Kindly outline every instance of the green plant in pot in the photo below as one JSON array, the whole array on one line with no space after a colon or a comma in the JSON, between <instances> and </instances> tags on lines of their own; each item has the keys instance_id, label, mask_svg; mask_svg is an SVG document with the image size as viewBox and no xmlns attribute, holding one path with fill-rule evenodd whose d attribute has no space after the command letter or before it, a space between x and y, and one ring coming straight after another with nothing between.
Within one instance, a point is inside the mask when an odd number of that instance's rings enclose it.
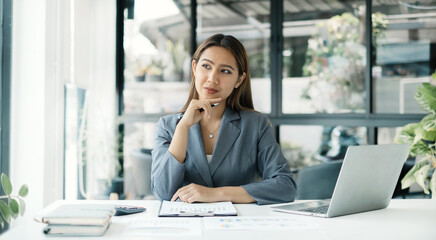
<instances>
[{"instance_id":1,"label":"green plant in pot","mask_svg":"<svg viewBox=\"0 0 436 240\"><path fill-rule=\"evenodd\" d=\"M16 219L19 215L23 216L25 209L25 203L23 199L28 193L28 188L26 184L22 185L18 192L18 195L12 195L12 190L13 190L11 182L6 174L2 173L1 176L1 185L3 190L6 195L0 197L0 210L1 214L0 221L0 230L4 228L5 221L8 223L10 223L12 219Z\"/></svg>"},{"instance_id":2,"label":"green plant in pot","mask_svg":"<svg viewBox=\"0 0 436 240\"><path fill-rule=\"evenodd\" d=\"M419 156L421 159L415 163L413 167L404 177L401 182L403 189L407 188L416 182L423 189L425 194L429 194L430 190L434 195L436 191L436 154L435 150L436 128L436 87L429 83L423 83L418 89L415 97L422 109L428 113L420 122L407 124L401 130L395 137L395 142L400 143L410 143L410 155L415 157ZM436 81L436 72L432 76ZM430 179L428 176L431 174Z\"/></svg>"},{"instance_id":3,"label":"green plant in pot","mask_svg":"<svg viewBox=\"0 0 436 240\"><path fill-rule=\"evenodd\" d=\"M183 65L185 60L188 56L188 53L186 51L182 40L177 41L179 42L174 43L170 40L166 40L166 49L170 59L169 68L170 72L166 78L164 77L167 81L182 81L183 77Z\"/></svg>"},{"instance_id":4,"label":"green plant in pot","mask_svg":"<svg viewBox=\"0 0 436 240\"><path fill-rule=\"evenodd\" d=\"M153 82L157 82L162 81L163 68L161 60L157 59L153 59L151 63L146 69L147 77L147 81Z\"/></svg>"}]
</instances>

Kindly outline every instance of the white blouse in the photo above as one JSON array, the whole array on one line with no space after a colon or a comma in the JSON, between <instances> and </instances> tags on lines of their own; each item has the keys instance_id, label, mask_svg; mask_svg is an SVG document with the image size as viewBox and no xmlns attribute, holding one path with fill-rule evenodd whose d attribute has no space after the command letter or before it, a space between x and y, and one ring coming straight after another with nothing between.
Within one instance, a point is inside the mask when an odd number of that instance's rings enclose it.
<instances>
[{"instance_id":1,"label":"white blouse","mask_svg":"<svg viewBox=\"0 0 436 240\"><path fill-rule=\"evenodd\" d=\"M206 156L208 163L209 165L212 158L212 155L206 155Z\"/></svg>"}]
</instances>

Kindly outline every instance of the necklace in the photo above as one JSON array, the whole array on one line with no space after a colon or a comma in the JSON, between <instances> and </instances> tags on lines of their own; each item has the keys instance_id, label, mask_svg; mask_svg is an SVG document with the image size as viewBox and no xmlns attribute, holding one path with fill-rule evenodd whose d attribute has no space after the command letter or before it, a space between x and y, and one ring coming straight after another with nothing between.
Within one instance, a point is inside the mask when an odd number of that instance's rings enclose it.
<instances>
[{"instance_id":1,"label":"necklace","mask_svg":"<svg viewBox=\"0 0 436 240\"><path fill-rule=\"evenodd\" d=\"M212 132L210 131L205 127L208 132L209 132L209 135L208 135L210 139L214 138L214 134L220 127L220 123L219 126Z\"/></svg>"}]
</instances>

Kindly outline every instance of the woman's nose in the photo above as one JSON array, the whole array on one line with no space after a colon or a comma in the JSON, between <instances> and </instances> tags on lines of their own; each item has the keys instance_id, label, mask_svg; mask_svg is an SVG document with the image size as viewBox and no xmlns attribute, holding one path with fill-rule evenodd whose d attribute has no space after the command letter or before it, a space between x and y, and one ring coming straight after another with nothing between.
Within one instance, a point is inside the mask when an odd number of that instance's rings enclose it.
<instances>
[{"instance_id":1,"label":"woman's nose","mask_svg":"<svg viewBox=\"0 0 436 240\"><path fill-rule=\"evenodd\" d=\"M219 79L218 76L219 78L218 70L213 70L212 72L211 70L208 76L208 81L212 82L213 84L217 84L219 83Z\"/></svg>"}]
</instances>

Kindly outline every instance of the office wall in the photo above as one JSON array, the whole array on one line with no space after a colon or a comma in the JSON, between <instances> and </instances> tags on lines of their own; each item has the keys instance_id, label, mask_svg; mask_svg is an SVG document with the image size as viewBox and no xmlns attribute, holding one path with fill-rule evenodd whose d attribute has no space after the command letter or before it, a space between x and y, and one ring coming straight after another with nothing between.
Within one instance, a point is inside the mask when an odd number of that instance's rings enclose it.
<instances>
[{"instance_id":1,"label":"office wall","mask_svg":"<svg viewBox=\"0 0 436 240\"><path fill-rule=\"evenodd\" d=\"M10 176L13 186L16 188L25 183L29 185L29 194L26 198L27 208L27 214L34 214L36 209L40 209L43 205L44 179L44 135L45 107L44 103L45 87L45 54L46 48L45 44L46 38L45 34L46 28L45 22L46 4L46 0L22 0L13 2L12 53L12 61L11 136L11 166Z\"/></svg>"},{"instance_id":2,"label":"office wall","mask_svg":"<svg viewBox=\"0 0 436 240\"><path fill-rule=\"evenodd\" d=\"M109 118L114 122L115 108L115 1L97 0L20 0L13 3L12 70L11 151L11 180L16 192L20 185L26 183L29 187L29 194L25 199L27 207L26 214L32 216L55 200L63 197L63 180L64 84L72 83L92 89L95 93L92 100L104 107L109 106L104 116L99 116L102 122ZM19 218L13 224L19 223Z\"/></svg>"},{"instance_id":3,"label":"office wall","mask_svg":"<svg viewBox=\"0 0 436 240\"><path fill-rule=\"evenodd\" d=\"M75 16L74 37L75 41L74 46L75 61L74 80L78 85L83 86L87 89L87 98L88 104L86 138L86 157L85 161L86 167L86 185L85 189L87 198L95 198L100 189L98 185L99 179L106 181L116 175L114 165L118 161L116 153L117 148L116 143L116 115L115 66L115 43L116 37L115 33L116 21L116 0L75 0ZM71 192L67 188L66 193Z\"/></svg>"}]
</instances>

